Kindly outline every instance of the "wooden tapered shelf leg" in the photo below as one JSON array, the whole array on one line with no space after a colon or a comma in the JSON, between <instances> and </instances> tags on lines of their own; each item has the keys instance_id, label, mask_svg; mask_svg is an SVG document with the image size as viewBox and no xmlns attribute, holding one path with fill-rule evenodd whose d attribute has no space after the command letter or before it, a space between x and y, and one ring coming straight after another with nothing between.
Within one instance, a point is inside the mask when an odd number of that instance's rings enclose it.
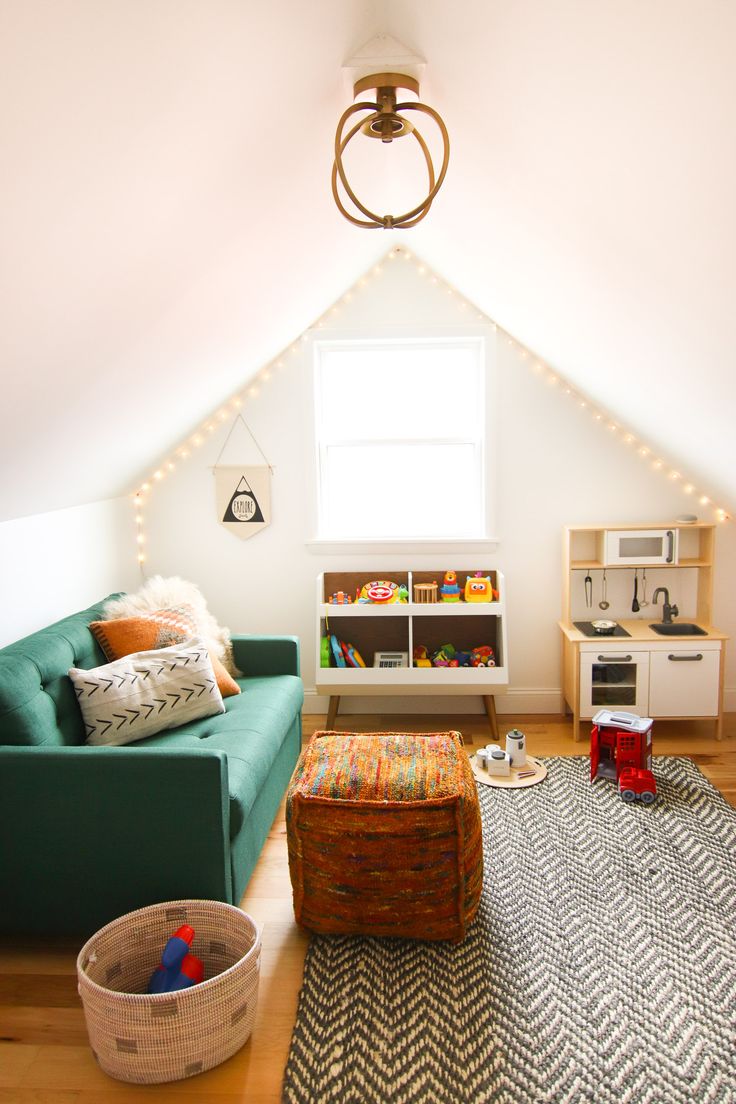
<instances>
[{"instance_id":1,"label":"wooden tapered shelf leg","mask_svg":"<svg viewBox=\"0 0 736 1104\"><path fill-rule=\"evenodd\" d=\"M494 695L483 695L483 700L486 712L489 722L493 738L497 741L499 737Z\"/></svg>"},{"instance_id":2,"label":"wooden tapered shelf leg","mask_svg":"<svg viewBox=\"0 0 736 1104\"><path fill-rule=\"evenodd\" d=\"M326 727L329 731L334 729L335 722L339 707L340 700L340 696L330 696L326 723Z\"/></svg>"}]
</instances>

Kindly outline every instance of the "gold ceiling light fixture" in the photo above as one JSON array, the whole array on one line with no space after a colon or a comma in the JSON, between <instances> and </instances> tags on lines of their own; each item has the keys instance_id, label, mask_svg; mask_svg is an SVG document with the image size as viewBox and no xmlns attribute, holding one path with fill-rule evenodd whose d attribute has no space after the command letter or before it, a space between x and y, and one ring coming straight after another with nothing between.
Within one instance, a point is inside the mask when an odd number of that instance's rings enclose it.
<instances>
[{"instance_id":1,"label":"gold ceiling light fixture","mask_svg":"<svg viewBox=\"0 0 736 1104\"><path fill-rule=\"evenodd\" d=\"M353 84L353 98L357 99L368 90L375 89L375 100L359 100L346 109L339 121L335 137L335 155L332 173L332 191L338 210L354 225L365 228L402 229L414 226L426 216L445 178L449 161L450 144L447 129L439 113L433 108L419 101L419 79L412 72L424 66L420 59L405 54L396 58L396 48L401 46L388 36L380 36L365 47L360 55L345 68L361 74ZM348 180L343 161L343 155L349 143L358 134L389 144L404 137L413 136L419 146L425 162L428 180L428 190L425 199L400 215L378 215L359 200ZM439 131L442 143L442 163L437 173L426 140L412 119L410 113L416 113L433 121ZM389 69L365 73L366 63L369 68L397 60L407 72ZM351 212L344 203L338 188L338 178L347 197L356 213ZM415 94L416 100L399 101L399 89ZM370 59L371 50L379 56Z\"/></svg>"}]
</instances>

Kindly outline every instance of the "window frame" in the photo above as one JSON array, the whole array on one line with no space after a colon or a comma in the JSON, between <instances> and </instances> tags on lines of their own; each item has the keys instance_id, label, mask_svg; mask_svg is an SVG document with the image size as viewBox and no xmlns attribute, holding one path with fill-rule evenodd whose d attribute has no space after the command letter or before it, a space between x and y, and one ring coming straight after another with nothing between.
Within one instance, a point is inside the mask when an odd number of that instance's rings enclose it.
<instances>
[{"instance_id":1,"label":"window frame","mask_svg":"<svg viewBox=\"0 0 736 1104\"><path fill-rule=\"evenodd\" d=\"M432 330L426 327L396 328L384 333L322 333L311 335L313 387L312 425L314 434L314 517L317 536L307 543L313 551L331 551L343 553L371 550L416 551L423 548L428 551L455 550L461 547L470 550L492 550L498 543L490 527L495 517L496 448L495 415L496 408L495 333L490 325L471 324L453 329ZM338 438L325 440L322 421L320 364L323 351L345 349L370 351L376 348L402 347L407 348L438 347L465 344L476 348L482 411L475 438L368 438L367 443L449 443L453 440L471 444L478 451L479 505L478 533L461 536L418 537L388 536L379 537L327 536L325 510L326 449L339 443ZM357 437L345 438L344 444L357 444Z\"/></svg>"}]
</instances>

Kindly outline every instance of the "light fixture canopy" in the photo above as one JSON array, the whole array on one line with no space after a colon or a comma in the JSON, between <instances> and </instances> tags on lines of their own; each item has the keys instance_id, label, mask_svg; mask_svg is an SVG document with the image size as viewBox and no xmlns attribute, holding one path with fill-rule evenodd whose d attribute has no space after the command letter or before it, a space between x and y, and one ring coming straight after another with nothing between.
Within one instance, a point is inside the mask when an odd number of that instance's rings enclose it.
<instances>
[{"instance_id":1,"label":"light fixture canopy","mask_svg":"<svg viewBox=\"0 0 736 1104\"><path fill-rule=\"evenodd\" d=\"M359 100L346 109L339 121L335 137L335 156L332 173L332 191L338 210L354 225L365 228L400 229L414 226L426 216L445 178L449 161L450 144L446 126L436 110L419 101L419 79L404 72L385 71L366 74L355 81L353 88L354 99L370 89L375 89L375 101ZM371 210L359 200L348 181L343 162L343 154L349 143L358 133L388 143L412 134L422 151L427 169L428 191L424 199L413 208L399 215L379 215ZM437 175L426 140L409 116L409 112L419 113L433 120L440 132L443 149L442 165ZM353 208L365 217L361 218L346 207L338 190L338 178ZM398 89L404 89L417 96L417 101L398 102ZM352 118L358 115L357 123Z\"/></svg>"}]
</instances>

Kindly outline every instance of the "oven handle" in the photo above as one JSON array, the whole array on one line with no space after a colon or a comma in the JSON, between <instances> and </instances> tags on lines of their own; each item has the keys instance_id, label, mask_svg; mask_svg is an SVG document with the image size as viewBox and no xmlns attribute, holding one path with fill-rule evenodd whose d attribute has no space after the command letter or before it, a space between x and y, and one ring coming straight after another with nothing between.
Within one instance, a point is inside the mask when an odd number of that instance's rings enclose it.
<instances>
[{"instance_id":1,"label":"oven handle","mask_svg":"<svg viewBox=\"0 0 736 1104\"><path fill-rule=\"evenodd\" d=\"M631 655L616 655L612 656L598 655L598 662L603 663L629 663L633 660Z\"/></svg>"}]
</instances>

